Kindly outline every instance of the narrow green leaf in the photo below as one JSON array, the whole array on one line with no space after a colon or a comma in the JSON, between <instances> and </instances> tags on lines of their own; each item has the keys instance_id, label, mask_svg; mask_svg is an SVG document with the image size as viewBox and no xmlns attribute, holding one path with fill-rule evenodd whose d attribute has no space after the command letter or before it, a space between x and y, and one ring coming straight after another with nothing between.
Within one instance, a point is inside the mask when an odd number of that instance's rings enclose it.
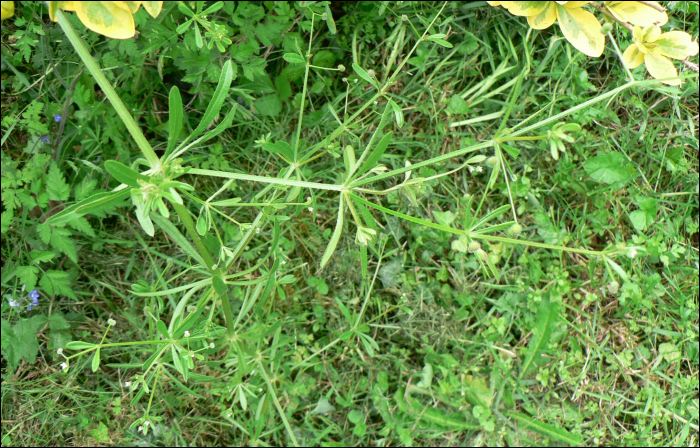
<instances>
[{"instance_id":1,"label":"narrow green leaf","mask_svg":"<svg viewBox=\"0 0 700 448\"><path fill-rule=\"evenodd\" d=\"M344 195L340 195L339 208L338 216L336 226L328 245L327 246L323 256L320 263L320 267L323 268L328 262L335 251L340 238L342 234L344 221Z\"/></svg>"},{"instance_id":2,"label":"narrow green leaf","mask_svg":"<svg viewBox=\"0 0 700 448\"><path fill-rule=\"evenodd\" d=\"M368 250L366 245L361 245L360 248L361 270L363 279L367 279L368 275Z\"/></svg>"},{"instance_id":3,"label":"narrow green leaf","mask_svg":"<svg viewBox=\"0 0 700 448\"><path fill-rule=\"evenodd\" d=\"M148 177L139 173L131 168L115 160L110 160L105 163L105 167L110 174L118 181L133 187L140 187L138 180L149 181Z\"/></svg>"},{"instance_id":4,"label":"narrow green leaf","mask_svg":"<svg viewBox=\"0 0 700 448\"><path fill-rule=\"evenodd\" d=\"M217 87L207 108L198 126L181 146L184 146L187 142L191 141L200 135L208 128L210 124L217 116L226 98L228 98L228 94L231 83L233 79L233 72L231 60L227 60L223 66Z\"/></svg>"},{"instance_id":5,"label":"narrow green leaf","mask_svg":"<svg viewBox=\"0 0 700 448\"><path fill-rule=\"evenodd\" d=\"M162 320L158 320L156 327L158 331L163 337L165 339L170 339L170 335L165 324Z\"/></svg>"},{"instance_id":6,"label":"narrow green leaf","mask_svg":"<svg viewBox=\"0 0 700 448\"><path fill-rule=\"evenodd\" d=\"M97 348L93 357L92 362L92 371L95 372L99 369L100 361L100 348Z\"/></svg>"},{"instance_id":7,"label":"narrow green leaf","mask_svg":"<svg viewBox=\"0 0 700 448\"><path fill-rule=\"evenodd\" d=\"M392 100L390 100L389 103L394 111L395 116L397 124L400 128L402 128L404 124L404 120L403 113L401 107Z\"/></svg>"},{"instance_id":8,"label":"narrow green leaf","mask_svg":"<svg viewBox=\"0 0 700 448\"><path fill-rule=\"evenodd\" d=\"M79 350L90 349L94 347L95 345L94 343L90 343L79 341L71 341L66 344L65 348L69 350Z\"/></svg>"},{"instance_id":9,"label":"narrow green leaf","mask_svg":"<svg viewBox=\"0 0 700 448\"><path fill-rule=\"evenodd\" d=\"M550 337L558 322L559 318L559 303L551 301L551 295L546 298L542 299L534 327L532 330L532 338L528 346L528 352L527 357L521 369L520 378L522 378L532 367L542 353L546 350Z\"/></svg>"},{"instance_id":10,"label":"narrow green leaf","mask_svg":"<svg viewBox=\"0 0 700 448\"><path fill-rule=\"evenodd\" d=\"M128 188L123 190L97 193L81 201L66 208L60 212L50 217L46 220L46 224L55 225L64 224L73 221L84 214L93 213L107 209L112 205L123 201L131 193Z\"/></svg>"},{"instance_id":11,"label":"narrow green leaf","mask_svg":"<svg viewBox=\"0 0 700 448\"><path fill-rule=\"evenodd\" d=\"M176 143L181 131L183 120L183 114L184 114L181 96L177 86L175 86L170 90L169 99L169 134L166 155L170 153L175 146Z\"/></svg>"},{"instance_id":12,"label":"narrow green leaf","mask_svg":"<svg viewBox=\"0 0 700 448\"><path fill-rule=\"evenodd\" d=\"M203 266L206 266L206 264L200 255L190 243L188 239L184 236L170 220L158 214L153 214L151 217L160 228L187 254Z\"/></svg>"},{"instance_id":13,"label":"narrow green leaf","mask_svg":"<svg viewBox=\"0 0 700 448\"><path fill-rule=\"evenodd\" d=\"M562 428L558 428L543 422L534 419L524 414L513 411L507 411L506 415L517 420L520 424L519 428L523 430L530 430L552 439L567 443L572 446L581 446L582 442L580 438Z\"/></svg>"},{"instance_id":14,"label":"narrow green leaf","mask_svg":"<svg viewBox=\"0 0 700 448\"><path fill-rule=\"evenodd\" d=\"M350 145L346 145L343 150L344 162L347 175L348 179L351 175L352 177L352 172L354 168L356 159L355 152L354 148Z\"/></svg>"},{"instance_id":15,"label":"narrow green leaf","mask_svg":"<svg viewBox=\"0 0 700 448\"><path fill-rule=\"evenodd\" d=\"M337 32L336 25L332 16L332 14L329 5L325 5L326 22L328 27L331 33L335 35Z\"/></svg>"},{"instance_id":16,"label":"narrow green leaf","mask_svg":"<svg viewBox=\"0 0 700 448\"><path fill-rule=\"evenodd\" d=\"M216 276L213 276L212 281L214 287L217 293L221 298L226 299L227 299L227 296L228 288L226 284L222 278L218 275L214 275Z\"/></svg>"},{"instance_id":17,"label":"narrow green leaf","mask_svg":"<svg viewBox=\"0 0 700 448\"><path fill-rule=\"evenodd\" d=\"M353 63L352 66L354 70L358 75L360 77L374 86L377 87L377 84L375 80L370 77L370 76L367 71L366 71L356 63Z\"/></svg>"},{"instance_id":18,"label":"narrow green leaf","mask_svg":"<svg viewBox=\"0 0 700 448\"><path fill-rule=\"evenodd\" d=\"M479 220L472 226L471 226L470 230L474 231L484 224L498 217L510 209L510 205L504 205L493 211L489 213Z\"/></svg>"},{"instance_id":19,"label":"narrow green leaf","mask_svg":"<svg viewBox=\"0 0 700 448\"><path fill-rule=\"evenodd\" d=\"M361 168L357 171L356 178L362 175L371 169L375 167L386 150L393 136L393 132L389 132L381 139L375 148Z\"/></svg>"}]
</instances>

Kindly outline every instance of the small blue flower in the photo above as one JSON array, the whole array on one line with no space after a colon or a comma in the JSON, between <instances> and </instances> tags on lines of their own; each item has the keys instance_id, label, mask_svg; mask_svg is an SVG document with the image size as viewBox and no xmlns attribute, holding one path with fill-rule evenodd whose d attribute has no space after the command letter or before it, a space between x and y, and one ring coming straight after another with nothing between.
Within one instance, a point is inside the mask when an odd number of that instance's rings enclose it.
<instances>
[{"instance_id":1,"label":"small blue flower","mask_svg":"<svg viewBox=\"0 0 700 448\"><path fill-rule=\"evenodd\" d=\"M55 114L54 117L55 122L60 122L62 120L62 116L59 114Z\"/></svg>"},{"instance_id":2,"label":"small blue flower","mask_svg":"<svg viewBox=\"0 0 700 448\"><path fill-rule=\"evenodd\" d=\"M29 298L33 300L31 301L37 301L40 296L40 293L37 291L39 290L33 289L29 294Z\"/></svg>"},{"instance_id":3,"label":"small blue flower","mask_svg":"<svg viewBox=\"0 0 700 448\"><path fill-rule=\"evenodd\" d=\"M40 141L44 144L46 144L50 142L50 138L48 136L45 136L41 137Z\"/></svg>"}]
</instances>

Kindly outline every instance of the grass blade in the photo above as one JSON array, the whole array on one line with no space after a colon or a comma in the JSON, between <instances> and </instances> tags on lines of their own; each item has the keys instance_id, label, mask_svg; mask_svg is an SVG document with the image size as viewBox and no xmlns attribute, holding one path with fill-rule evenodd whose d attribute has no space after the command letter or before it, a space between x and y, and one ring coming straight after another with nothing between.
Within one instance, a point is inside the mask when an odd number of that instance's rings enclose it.
<instances>
[{"instance_id":1,"label":"grass blade","mask_svg":"<svg viewBox=\"0 0 700 448\"><path fill-rule=\"evenodd\" d=\"M320 263L320 267L323 268L328 262L335 251L341 235L342 235L343 226L344 222L344 196L340 195L340 200L338 216L336 226L330 241L326 248L326 249Z\"/></svg>"},{"instance_id":2,"label":"grass blade","mask_svg":"<svg viewBox=\"0 0 700 448\"><path fill-rule=\"evenodd\" d=\"M562 428L558 428L543 422L534 419L524 414L513 411L509 411L505 414L515 419L520 423L519 429L526 430L531 430L551 439L567 443L572 446L581 446L582 442L579 437L570 433Z\"/></svg>"},{"instance_id":3,"label":"grass blade","mask_svg":"<svg viewBox=\"0 0 700 448\"><path fill-rule=\"evenodd\" d=\"M535 326L532 330L533 335L528 347L528 355L521 369L520 378L524 376L533 365L534 363L546 348L552 333L558 322L559 318L559 303L551 302L551 296L543 299L537 315Z\"/></svg>"}]
</instances>

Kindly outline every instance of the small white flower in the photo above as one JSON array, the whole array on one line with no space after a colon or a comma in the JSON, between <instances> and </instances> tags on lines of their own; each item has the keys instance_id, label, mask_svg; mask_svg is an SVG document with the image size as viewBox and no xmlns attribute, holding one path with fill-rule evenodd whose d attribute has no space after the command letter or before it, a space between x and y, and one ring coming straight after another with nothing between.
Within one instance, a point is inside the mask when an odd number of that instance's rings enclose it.
<instances>
[{"instance_id":1,"label":"small white flower","mask_svg":"<svg viewBox=\"0 0 700 448\"><path fill-rule=\"evenodd\" d=\"M630 258L634 258L636 257L638 253L636 249L632 248L629 252L629 256Z\"/></svg>"},{"instance_id":2,"label":"small white flower","mask_svg":"<svg viewBox=\"0 0 700 448\"><path fill-rule=\"evenodd\" d=\"M211 342L213 343L210 343L209 347L212 349L216 348L215 347L215 343Z\"/></svg>"},{"instance_id":3,"label":"small white flower","mask_svg":"<svg viewBox=\"0 0 700 448\"><path fill-rule=\"evenodd\" d=\"M142 432L143 430L143 426L139 426L137 430L138 432Z\"/></svg>"},{"instance_id":4,"label":"small white flower","mask_svg":"<svg viewBox=\"0 0 700 448\"><path fill-rule=\"evenodd\" d=\"M314 210L314 208L312 207L308 207L308 211L311 212L315 211Z\"/></svg>"},{"instance_id":5,"label":"small white flower","mask_svg":"<svg viewBox=\"0 0 700 448\"><path fill-rule=\"evenodd\" d=\"M473 173L475 170L475 168L471 166L469 168L470 173Z\"/></svg>"},{"instance_id":6,"label":"small white flower","mask_svg":"<svg viewBox=\"0 0 700 448\"><path fill-rule=\"evenodd\" d=\"M62 362L60 365L61 369L63 370L67 370L68 366L69 365L65 362Z\"/></svg>"},{"instance_id":7,"label":"small white flower","mask_svg":"<svg viewBox=\"0 0 700 448\"><path fill-rule=\"evenodd\" d=\"M287 263L287 261L286 260L282 260L281 264L283 265Z\"/></svg>"},{"instance_id":8,"label":"small white flower","mask_svg":"<svg viewBox=\"0 0 700 448\"><path fill-rule=\"evenodd\" d=\"M109 326L114 326L116 325L116 321L115 320L110 318L107 322Z\"/></svg>"},{"instance_id":9,"label":"small white flower","mask_svg":"<svg viewBox=\"0 0 700 448\"><path fill-rule=\"evenodd\" d=\"M144 424L144 426L148 427L150 425L150 421L145 421Z\"/></svg>"},{"instance_id":10,"label":"small white flower","mask_svg":"<svg viewBox=\"0 0 700 448\"><path fill-rule=\"evenodd\" d=\"M342 82L347 83L347 79L348 78L344 77L342 78Z\"/></svg>"},{"instance_id":11,"label":"small white flower","mask_svg":"<svg viewBox=\"0 0 700 448\"><path fill-rule=\"evenodd\" d=\"M190 331L185 331L184 333L184 337L188 338L189 336L190 338L190 333L191 335Z\"/></svg>"},{"instance_id":12,"label":"small white flower","mask_svg":"<svg viewBox=\"0 0 700 448\"><path fill-rule=\"evenodd\" d=\"M478 172L482 172L483 170L484 169L480 166L476 168L477 173Z\"/></svg>"},{"instance_id":13,"label":"small white flower","mask_svg":"<svg viewBox=\"0 0 700 448\"><path fill-rule=\"evenodd\" d=\"M57 350L57 354L60 355L64 354L63 353L63 348L58 348Z\"/></svg>"},{"instance_id":14,"label":"small white flower","mask_svg":"<svg viewBox=\"0 0 700 448\"><path fill-rule=\"evenodd\" d=\"M357 79L354 79L354 82L357 83L359 82L359 79L355 78Z\"/></svg>"},{"instance_id":15,"label":"small white flower","mask_svg":"<svg viewBox=\"0 0 700 448\"><path fill-rule=\"evenodd\" d=\"M127 388L131 386L131 382L129 381L127 381L124 383L124 387L128 387Z\"/></svg>"}]
</instances>

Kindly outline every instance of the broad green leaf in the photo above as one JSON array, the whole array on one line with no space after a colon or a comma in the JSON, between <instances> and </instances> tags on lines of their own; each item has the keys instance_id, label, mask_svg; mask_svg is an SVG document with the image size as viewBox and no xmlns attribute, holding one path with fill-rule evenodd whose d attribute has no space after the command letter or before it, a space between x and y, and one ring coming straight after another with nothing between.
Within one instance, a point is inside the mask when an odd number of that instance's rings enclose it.
<instances>
[{"instance_id":1,"label":"broad green leaf","mask_svg":"<svg viewBox=\"0 0 700 448\"><path fill-rule=\"evenodd\" d=\"M300 55L295 53L287 53L283 55L283 57L287 62L295 64L305 64L306 62L304 58Z\"/></svg>"},{"instance_id":2,"label":"broad green leaf","mask_svg":"<svg viewBox=\"0 0 700 448\"><path fill-rule=\"evenodd\" d=\"M628 68L633 69L639 67L644 61L644 53L641 52L636 44L633 43L627 47L623 54L623 59Z\"/></svg>"},{"instance_id":3,"label":"broad green leaf","mask_svg":"<svg viewBox=\"0 0 700 448\"><path fill-rule=\"evenodd\" d=\"M633 168L628 164L627 160L623 154L617 152L613 152L596 156L587 160L584 164L584 169L593 180L608 184L624 185L631 179L635 172Z\"/></svg>"},{"instance_id":4,"label":"broad green leaf","mask_svg":"<svg viewBox=\"0 0 700 448\"><path fill-rule=\"evenodd\" d=\"M587 55L593 57L599 57L602 53L605 47L605 37L601 31L601 25L593 14L580 8L573 8L564 6L557 4L557 16L562 32L569 42L577 49Z\"/></svg>"},{"instance_id":5,"label":"broad green leaf","mask_svg":"<svg viewBox=\"0 0 700 448\"><path fill-rule=\"evenodd\" d=\"M432 35L425 38L426 41L430 41L447 48L452 48L453 46L451 43L444 39L442 38L446 36L445 34L435 34L437 35Z\"/></svg>"},{"instance_id":6,"label":"broad green leaf","mask_svg":"<svg viewBox=\"0 0 700 448\"><path fill-rule=\"evenodd\" d=\"M190 243L189 241L170 220L156 213L151 216L154 222L179 246L181 250L187 254L203 266L206 266L206 264L200 255Z\"/></svg>"},{"instance_id":7,"label":"broad green leaf","mask_svg":"<svg viewBox=\"0 0 700 448\"><path fill-rule=\"evenodd\" d=\"M133 38L136 32L132 14L127 5L124 9L116 4L121 2L97 1L88 1L84 2L73 2L77 15L80 20L88 29L111 38L118 39L126 39Z\"/></svg>"},{"instance_id":8,"label":"broad green leaf","mask_svg":"<svg viewBox=\"0 0 700 448\"><path fill-rule=\"evenodd\" d=\"M175 146L176 143L181 131L183 123L183 108L181 96L177 86L173 86L169 95L169 132L167 149L166 154L169 154Z\"/></svg>"},{"instance_id":9,"label":"broad green leaf","mask_svg":"<svg viewBox=\"0 0 700 448\"><path fill-rule=\"evenodd\" d=\"M546 8L543 11L536 15L529 16L527 17L528 23L532 28L540 30L546 29L556 22L557 16L556 3L548 0Z\"/></svg>"},{"instance_id":10,"label":"broad green leaf","mask_svg":"<svg viewBox=\"0 0 700 448\"><path fill-rule=\"evenodd\" d=\"M356 178L364 174L368 171L375 167L386 150L393 136L393 132L390 132L384 135L368 158L360 169L356 172Z\"/></svg>"},{"instance_id":11,"label":"broad green leaf","mask_svg":"<svg viewBox=\"0 0 700 448\"><path fill-rule=\"evenodd\" d=\"M323 268L328 262L335 251L343 231L344 219L344 196L342 193L340 196L338 216L335 229L323 255L320 263L320 267Z\"/></svg>"},{"instance_id":12,"label":"broad green leaf","mask_svg":"<svg viewBox=\"0 0 700 448\"><path fill-rule=\"evenodd\" d=\"M668 22L668 16L666 12L662 12L650 5L654 5L658 8L663 9L658 2L620 1L606 1L605 5L609 12L616 18L622 22L628 22L632 24L645 27L655 25L661 26Z\"/></svg>"},{"instance_id":13,"label":"broad green leaf","mask_svg":"<svg viewBox=\"0 0 700 448\"><path fill-rule=\"evenodd\" d=\"M290 162L294 161L294 154L292 146L288 143L284 141L273 142L269 142L262 144L262 148L270 152L279 154L285 157Z\"/></svg>"},{"instance_id":14,"label":"broad green leaf","mask_svg":"<svg viewBox=\"0 0 700 448\"><path fill-rule=\"evenodd\" d=\"M535 363L547 348L551 335L559 320L559 311L560 303L552 302L550 297L542 299L532 332L532 338L528 346L528 353L521 370L520 379L535 365Z\"/></svg>"},{"instance_id":15,"label":"broad green leaf","mask_svg":"<svg viewBox=\"0 0 700 448\"><path fill-rule=\"evenodd\" d=\"M256 109L261 115L269 117L274 117L278 116L281 112L283 107L282 101L279 94L275 93L276 94L267 95L257 99L254 104Z\"/></svg>"},{"instance_id":16,"label":"broad green leaf","mask_svg":"<svg viewBox=\"0 0 700 448\"><path fill-rule=\"evenodd\" d=\"M528 430L536 432L548 438L567 443L572 446L581 446L582 442L579 437L570 433L562 428L557 428L553 426L534 419L524 414L513 411L507 411L506 413L509 417L513 418L519 422L519 429L524 430Z\"/></svg>"},{"instance_id":17,"label":"broad green leaf","mask_svg":"<svg viewBox=\"0 0 700 448\"><path fill-rule=\"evenodd\" d=\"M646 67L651 76L657 79L673 78L678 76L677 70L672 62L667 58L654 52L650 51L644 57ZM669 85L681 85L681 79L667 79L662 82Z\"/></svg>"},{"instance_id":18,"label":"broad green leaf","mask_svg":"<svg viewBox=\"0 0 700 448\"><path fill-rule=\"evenodd\" d=\"M114 160L110 160L105 163L105 167L110 174L118 181L133 187L140 188L138 180L149 182L149 178L146 176L141 174L120 162Z\"/></svg>"},{"instance_id":19,"label":"broad green leaf","mask_svg":"<svg viewBox=\"0 0 700 448\"><path fill-rule=\"evenodd\" d=\"M146 210L143 205L139 206L137 205L135 214L139 223L143 229L149 236L153 237L155 233L155 229L152 221L150 217L150 211Z\"/></svg>"},{"instance_id":20,"label":"broad green leaf","mask_svg":"<svg viewBox=\"0 0 700 448\"><path fill-rule=\"evenodd\" d=\"M699 47L697 42L692 41L692 37L687 33L680 31L673 31L661 34L658 38L653 41L652 51L661 55L675 59L683 60L690 56L694 56L698 54Z\"/></svg>"}]
</instances>

